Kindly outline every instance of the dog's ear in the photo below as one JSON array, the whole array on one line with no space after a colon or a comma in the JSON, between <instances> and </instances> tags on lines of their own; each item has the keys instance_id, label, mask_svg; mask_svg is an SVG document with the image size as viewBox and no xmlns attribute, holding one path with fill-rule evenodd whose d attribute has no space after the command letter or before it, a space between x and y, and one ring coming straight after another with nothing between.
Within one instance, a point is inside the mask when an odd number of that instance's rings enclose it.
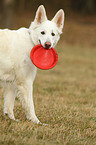
<instances>
[{"instance_id":1,"label":"dog's ear","mask_svg":"<svg viewBox=\"0 0 96 145\"><path fill-rule=\"evenodd\" d=\"M64 12L61 8L56 14L52 20L52 21L56 23L57 27L62 31L62 30L64 23Z\"/></svg>"},{"instance_id":2,"label":"dog's ear","mask_svg":"<svg viewBox=\"0 0 96 145\"><path fill-rule=\"evenodd\" d=\"M39 24L47 20L46 12L44 6L42 5L41 4L37 10L36 15L34 21L36 24Z\"/></svg>"}]
</instances>

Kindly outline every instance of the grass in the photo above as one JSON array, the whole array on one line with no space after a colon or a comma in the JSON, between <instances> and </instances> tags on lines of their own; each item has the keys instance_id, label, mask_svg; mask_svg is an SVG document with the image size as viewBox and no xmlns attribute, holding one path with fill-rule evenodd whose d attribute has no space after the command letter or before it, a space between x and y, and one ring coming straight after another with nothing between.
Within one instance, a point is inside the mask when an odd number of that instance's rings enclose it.
<instances>
[{"instance_id":1,"label":"grass","mask_svg":"<svg viewBox=\"0 0 96 145\"><path fill-rule=\"evenodd\" d=\"M16 98L14 111L15 117L19 119L19 122L16 122L4 117L3 112L3 103L2 90L0 90L0 145L96 145L96 41L95 37L96 33L96 25L92 23L93 24L84 24L84 19L80 20L79 18L72 20L72 18L65 22L65 32L56 49L58 53L59 57L59 61L55 68L47 71L39 70L38 71L36 79L34 83L34 98L36 114L41 122L49 124L47 126L37 125L26 119L24 111L18 99ZM31 14L29 18L25 20L23 16L22 19L18 25L18 27L21 26L21 22L27 26L31 20ZM90 19L85 20L87 23Z\"/></svg>"},{"instance_id":2,"label":"grass","mask_svg":"<svg viewBox=\"0 0 96 145\"><path fill-rule=\"evenodd\" d=\"M31 121L26 120L25 114L20 102L16 99L14 112L17 119L18 117L20 122L16 122L4 117L3 114L3 97L0 97L0 113L1 111L0 122L1 133L0 138L0 145L4 144L5 145L54 145L58 144L63 145L96 145L96 58L95 53L96 55L96 49L76 46L70 46L66 45L63 47L59 44L57 49L59 56L59 61L57 65L54 69L46 71L38 70L37 76L34 85L34 98L36 113L39 119L43 122L48 124L48 126L37 125L32 123Z\"/></svg>"}]
</instances>

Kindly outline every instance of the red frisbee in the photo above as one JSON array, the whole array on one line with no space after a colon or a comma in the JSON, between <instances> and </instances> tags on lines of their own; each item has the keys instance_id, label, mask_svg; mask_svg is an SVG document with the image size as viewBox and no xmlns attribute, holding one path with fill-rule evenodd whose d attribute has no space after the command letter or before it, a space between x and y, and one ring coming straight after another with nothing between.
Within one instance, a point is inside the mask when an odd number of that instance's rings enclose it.
<instances>
[{"instance_id":1,"label":"red frisbee","mask_svg":"<svg viewBox=\"0 0 96 145\"><path fill-rule=\"evenodd\" d=\"M44 69L45 70L53 68L57 63L58 61L58 56L56 51L53 47L49 49L44 48L41 44L37 44L39 45L34 46L31 51L30 56L31 60L35 66L41 69Z\"/></svg>"}]
</instances>

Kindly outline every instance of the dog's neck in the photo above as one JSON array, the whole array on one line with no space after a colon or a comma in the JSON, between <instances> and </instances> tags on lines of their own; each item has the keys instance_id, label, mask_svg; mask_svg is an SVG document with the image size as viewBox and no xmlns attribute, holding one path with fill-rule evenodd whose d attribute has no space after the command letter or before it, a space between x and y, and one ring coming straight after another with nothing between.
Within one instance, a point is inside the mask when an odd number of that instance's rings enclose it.
<instances>
[{"instance_id":1,"label":"dog's neck","mask_svg":"<svg viewBox=\"0 0 96 145\"><path fill-rule=\"evenodd\" d=\"M31 34L30 30L28 31L30 39L33 45L35 46L34 42L32 41Z\"/></svg>"}]
</instances>

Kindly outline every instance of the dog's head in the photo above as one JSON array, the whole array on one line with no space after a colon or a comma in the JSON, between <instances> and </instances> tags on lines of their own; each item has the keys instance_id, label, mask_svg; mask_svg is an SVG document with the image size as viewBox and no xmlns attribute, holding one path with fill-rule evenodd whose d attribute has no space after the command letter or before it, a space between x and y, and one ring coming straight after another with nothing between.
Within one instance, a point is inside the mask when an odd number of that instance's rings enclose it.
<instances>
[{"instance_id":1,"label":"dog's head","mask_svg":"<svg viewBox=\"0 0 96 145\"><path fill-rule=\"evenodd\" d=\"M52 47L56 47L55 46L57 43L60 37L60 35L62 32L63 27L64 23L64 11L62 9L58 11L54 17L51 21L48 20L46 14L45 9L43 5L39 6L39 7L36 13L36 15L34 20L35 21L31 23L29 30L30 30L31 38L34 44L35 45L40 44L44 47L48 49Z\"/></svg>"}]
</instances>

